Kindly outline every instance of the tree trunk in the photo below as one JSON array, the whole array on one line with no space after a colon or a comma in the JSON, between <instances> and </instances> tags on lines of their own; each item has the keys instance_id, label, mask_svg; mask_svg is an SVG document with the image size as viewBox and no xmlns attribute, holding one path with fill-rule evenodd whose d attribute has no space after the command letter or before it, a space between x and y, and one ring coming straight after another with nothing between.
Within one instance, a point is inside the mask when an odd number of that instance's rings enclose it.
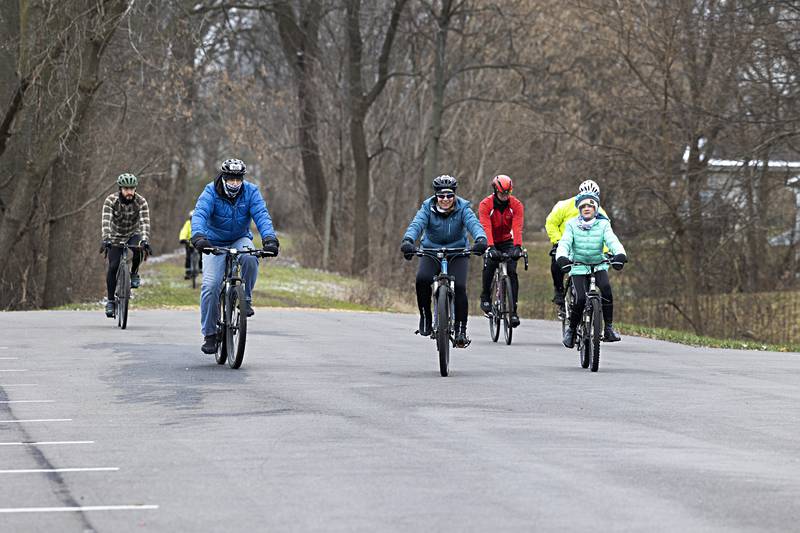
<instances>
[{"instance_id":1,"label":"tree trunk","mask_svg":"<svg viewBox=\"0 0 800 533\"><path fill-rule=\"evenodd\" d=\"M435 41L434 62L434 71L432 103L430 129L425 163L424 180L430 180L437 175L441 174L439 164L440 141L442 133L442 122L444 111L444 100L446 85L446 74L445 70L447 49L447 41L449 26L452 14L452 0L443 0L441 12L436 18L437 30Z\"/></svg>"}]
</instances>

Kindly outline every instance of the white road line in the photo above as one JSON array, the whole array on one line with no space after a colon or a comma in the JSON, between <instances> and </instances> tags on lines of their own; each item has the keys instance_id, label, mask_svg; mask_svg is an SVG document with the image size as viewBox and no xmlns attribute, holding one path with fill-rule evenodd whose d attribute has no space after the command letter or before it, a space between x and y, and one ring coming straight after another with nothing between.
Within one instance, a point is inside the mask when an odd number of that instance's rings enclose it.
<instances>
[{"instance_id":1,"label":"white road line","mask_svg":"<svg viewBox=\"0 0 800 533\"><path fill-rule=\"evenodd\" d=\"M55 401L53 400L2 400L4 401L0 401L0 404L23 403L52 403Z\"/></svg>"},{"instance_id":2,"label":"white road line","mask_svg":"<svg viewBox=\"0 0 800 533\"><path fill-rule=\"evenodd\" d=\"M22 469L0 470L0 474L29 473L50 473L73 472L88 472L111 471L118 471L120 467L77 467L75 468L64 468L42 469Z\"/></svg>"},{"instance_id":3,"label":"white road line","mask_svg":"<svg viewBox=\"0 0 800 533\"><path fill-rule=\"evenodd\" d=\"M0 360L17 360L20 358L16 357L0 357Z\"/></svg>"},{"instance_id":4,"label":"white road line","mask_svg":"<svg viewBox=\"0 0 800 533\"><path fill-rule=\"evenodd\" d=\"M64 507L39 507L17 508L0 508L0 513L26 513L49 512L74 512L97 511L135 510L154 510L160 507L157 505L107 505L105 506L86 506Z\"/></svg>"},{"instance_id":5,"label":"white road line","mask_svg":"<svg viewBox=\"0 0 800 533\"><path fill-rule=\"evenodd\" d=\"M72 419L27 419L25 420L0 420L0 424L7 423L20 423L41 422L63 422L72 421Z\"/></svg>"},{"instance_id":6,"label":"white road line","mask_svg":"<svg viewBox=\"0 0 800 533\"><path fill-rule=\"evenodd\" d=\"M26 369L0 369L0 372L25 372L28 370Z\"/></svg>"},{"instance_id":7,"label":"white road line","mask_svg":"<svg viewBox=\"0 0 800 533\"><path fill-rule=\"evenodd\" d=\"M0 349L9 349L9 347L5 346L0 346Z\"/></svg>"},{"instance_id":8,"label":"white road line","mask_svg":"<svg viewBox=\"0 0 800 533\"><path fill-rule=\"evenodd\" d=\"M0 442L0 446L29 446L52 445L82 444L94 444L96 441L35 441L25 442L19 441L21 442Z\"/></svg>"},{"instance_id":9,"label":"white road line","mask_svg":"<svg viewBox=\"0 0 800 533\"><path fill-rule=\"evenodd\" d=\"M30 383L25 383L21 384L0 384L0 388L13 387L38 386L36 385L38 384Z\"/></svg>"}]
</instances>

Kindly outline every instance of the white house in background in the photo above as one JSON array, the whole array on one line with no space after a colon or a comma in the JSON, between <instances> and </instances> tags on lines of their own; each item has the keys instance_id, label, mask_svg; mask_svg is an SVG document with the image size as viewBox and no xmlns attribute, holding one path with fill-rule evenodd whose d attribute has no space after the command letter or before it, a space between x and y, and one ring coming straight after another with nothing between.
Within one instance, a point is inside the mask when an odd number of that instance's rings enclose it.
<instances>
[{"instance_id":1,"label":"white house in background","mask_svg":"<svg viewBox=\"0 0 800 533\"><path fill-rule=\"evenodd\" d=\"M709 180L709 190L703 196L710 200L713 195L726 190L725 197L736 198L741 192L739 188L728 184L729 178L746 167L755 168L763 168L765 161L757 160L733 160L713 158L708 160L707 167L710 171ZM784 172L789 176L786 181L786 185L793 193L795 197L795 220L794 227L777 236L770 238L769 243L774 246L788 246L800 242L800 161L768 160L767 164L770 172ZM683 162L688 164L689 151L688 146L683 155ZM705 159L705 154L701 152L700 157L701 161ZM701 150L704 144L702 138L699 143Z\"/></svg>"}]
</instances>

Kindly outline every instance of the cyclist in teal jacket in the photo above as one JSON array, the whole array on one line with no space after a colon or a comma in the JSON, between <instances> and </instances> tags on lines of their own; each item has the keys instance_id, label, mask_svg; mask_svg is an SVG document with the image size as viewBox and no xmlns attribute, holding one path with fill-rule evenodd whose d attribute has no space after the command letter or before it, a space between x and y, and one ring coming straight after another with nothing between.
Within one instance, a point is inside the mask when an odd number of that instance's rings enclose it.
<instances>
[{"instance_id":1,"label":"cyclist in teal jacket","mask_svg":"<svg viewBox=\"0 0 800 533\"><path fill-rule=\"evenodd\" d=\"M605 258L603 251L606 246L613 255L611 262L615 269L621 269L627 261L625 250L612 229L609 219L598 211L600 206L598 194L592 193L583 193L576 197L575 204L579 211L579 215L568 222L556 250L556 263L563 270L569 270L576 298L569 312L569 325L566 329L563 338L563 344L568 348L574 347L574 333L586 302L590 273L589 267L578 265L572 266L573 262L596 264L602 262ZM605 326L603 335L605 341L612 342L621 340L619 334L613 327L613 296L607 271L609 265L603 264L595 269L595 279L602 296L602 309Z\"/></svg>"}]
</instances>

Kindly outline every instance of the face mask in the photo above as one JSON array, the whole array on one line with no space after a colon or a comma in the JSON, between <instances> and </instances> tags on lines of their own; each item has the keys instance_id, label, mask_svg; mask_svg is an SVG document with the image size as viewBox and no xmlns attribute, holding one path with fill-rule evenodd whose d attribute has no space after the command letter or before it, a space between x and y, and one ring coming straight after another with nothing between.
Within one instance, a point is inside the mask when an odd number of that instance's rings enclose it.
<instances>
[{"instance_id":1,"label":"face mask","mask_svg":"<svg viewBox=\"0 0 800 533\"><path fill-rule=\"evenodd\" d=\"M237 184L239 185L234 186L230 184L226 181L225 183L224 181L224 186L226 193L229 197L233 197L234 196L238 193L242 186L242 183Z\"/></svg>"}]
</instances>

